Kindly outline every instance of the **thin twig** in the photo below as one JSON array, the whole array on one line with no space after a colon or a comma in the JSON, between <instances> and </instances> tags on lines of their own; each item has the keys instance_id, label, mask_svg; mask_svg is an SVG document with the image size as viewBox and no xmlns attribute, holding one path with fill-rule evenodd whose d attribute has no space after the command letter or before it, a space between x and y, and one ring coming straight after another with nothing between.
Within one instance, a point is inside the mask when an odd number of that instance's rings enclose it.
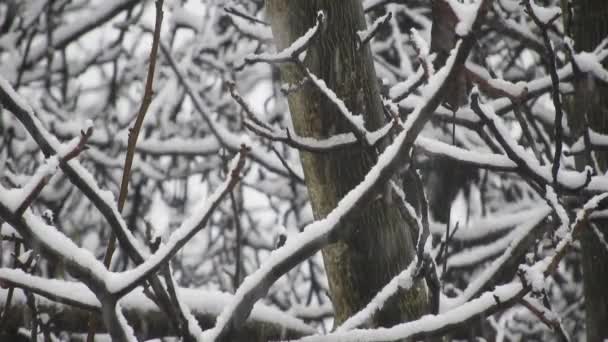
<instances>
[{"instance_id":1,"label":"thin twig","mask_svg":"<svg viewBox=\"0 0 608 342\"><path fill-rule=\"evenodd\" d=\"M118 208L122 213L128 192L128 186L137 140L146 114L149 106L152 100L153 90L153 81L160 38L161 25L163 16L163 12L162 8L163 0L156 0L156 18L149 66L143 99L136 118L134 125L129 132L128 144L118 201ZM104 264L108 267L111 261L112 256L115 249L116 239L112 233L104 259Z\"/></svg>"},{"instance_id":2,"label":"thin twig","mask_svg":"<svg viewBox=\"0 0 608 342\"><path fill-rule=\"evenodd\" d=\"M525 0L523 2L527 12L531 18L540 29L543 40L546 50L545 61L551 78L552 86L552 99L556 114L555 119L555 151L552 169L554 187L557 189L558 180L557 179L561 161L561 157L563 146L563 127L562 123L563 115L562 107L560 98L559 83L559 79L556 66L556 57L548 33L548 28L553 21L559 17L559 15L552 19L547 23L543 23L538 17L532 8L530 0Z\"/></svg>"},{"instance_id":3,"label":"thin twig","mask_svg":"<svg viewBox=\"0 0 608 342\"><path fill-rule=\"evenodd\" d=\"M305 183L305 180L298 175L291 167L279 152L275 147L271 145L270 147L271 149L275 154L281 163L286 169L289 173L291 177L292 177L298 181L303 184Z\"/></svg>"},{"instance_id":4,"label":"thin twig","mask_svg":"<svg viewBox=\"0 0 608 342\"><path fill-rule=\"evenodd\" d=\"M171 299L176 306L181 307L179 303L179 299L177 293L170 265L166 265L161 272L163 274L167 288L167 291ZM188 329L188 322L182 310L177 310L178 318L180 323L179 328L181 336L185 342L192 342L197 340L190 333Z\"/></svg>"},{"instance_id":5,"label":"thin twig","mask_svg":"<svg viewBox=\"0 0 608 342\"><path fill-rule=\"evenodd\" d=\"M233 218L236 230L235 260L235 269L233 281L233 285L236 290L239 286L241 281L242 265L242 229L238 211L238 206L234 194L234 190L231 190L229 195L230 195L231 204L233 212Z\"/></svg>"},{"instance_id":6,"label":"thin twig","mask_svg":"<svg viewBox=\"0 0 608 342\"><path fill-rule=\"evenodd\" d=\"M544 193L544 188L551 181L545 176L538 172L536 165L529 165L527 160L515 150L516 146L511 144L509 137L502 134L497 122L494 120L499 120L491 108L486 107L482 108L479 102L479 94L475 92L471 96L471 109L475 112L494 135L509 158L517 164L519 172L528 183L532 187L540 194ZM584 182L578 185L573 185L558 181L556 177L553 180L555 191L565 191L575 193L587 187L591 179L591 172L587 172L586 177Z\"/></svg>"},{"instance_id":7,"label":"thin twig","mask_svg":"<svg viewBox=\"0 0 608 342\"><path fill-rule=\"evenodd\" d=\"M238 10L233 6L226 6L224 9L226 13L245 19L254 23L261 24L265 26L269 26L270 25L266 22L250 15L242 12Z\"/></svg>"},{"instance_id":8,"label":"thin twig","mask_svg":"<svg viewBox=\"0 0 608 342\"><path fill-rule=\"evenodd\" d=\"M513 109L515 116L518 121L526 139L534 154L541 165L544 164L542 156L536 144L536 142L532 135L530 128L526 120L523 115L521 109L521 105L515 104Z\"/></svg>"},{"instance_id":9,"label":"thin twig","mask_svg":"<svg viewBox=\"0 0 608 342\"><path fill-rule=\"evenodd\" d=\"M520 301L523 306L525 307L537 317L548 327L558 334L560 341L571 341L568 335L561 324L558 318L550 318L550 316L555 316L548 309L539 307L539 306L532 303L527 297L523 297Z\"/></svg>"},{"instance_id":10,"label":"thin twig","mask_svg":"<svg viewBox=\"0 0 608 342\"><path fill-rule=\"evenodd\" d=\"M152 101L153 91L153 83L161 31L161 26L163 18L163 0L156 0L155 4L156 8L155 28L154 29L152 46L149 59L149 66L142 103L139 109L133 128L129 130L128 144L118 201L118 210L122 213L128 192L128 186L137 140L146 114L149 106ZM116 236L110 232L110 237L104 258L104 265L109 268L116 245ZM89 322L89 330L87 338L87 342L93 342L95 331L96 319L91 315Z\"/></svg>"}]
</instances>

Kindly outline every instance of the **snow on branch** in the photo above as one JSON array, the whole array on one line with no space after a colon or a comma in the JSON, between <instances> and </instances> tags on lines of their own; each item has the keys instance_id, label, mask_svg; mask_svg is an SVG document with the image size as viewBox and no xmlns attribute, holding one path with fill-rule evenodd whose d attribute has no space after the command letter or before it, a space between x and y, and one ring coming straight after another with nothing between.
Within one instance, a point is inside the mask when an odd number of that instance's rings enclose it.
<instances>
[{"instance_id":1,"label":"snow on branch","mask_svg":"<svg viewBox=\"0 0 608 342\"><path fill-rule=\"evenodd\" d=\"M586 202L582 209L577 212L575 221L571 223L567 234L563 237L555 248L554 253L543 260L539 261L536 266L543 274L546 277L553 273L561 260L565 255L575 240L580 234L582 230L588 228L588 221L591 214L596 210L605 209L606 205L606 199L608 199L608 193L604 193L599 195L594 196Z\"/></svg>"},{"instance_id":2,"label":"snow on branch","mask_svg":"<svg viewBox=\"0 0 608 342\"><path fill-rule=\"evenodd\" d=\"M288 130L280 131L261 121L251 108L239 94L234 85L231 85L231 91L232 97L239 103L248 116L244 122L248 129L261 136L270 140L284 143L294 148L305 151L320 153L325 153L355 146L358 142L353 133L345 133L333 136L326 139L318 139L307 137L302 137ZM476 167L499 171L516 171L517 165L505 156L478 151L471 151L430 138L419 136L414 143L416 147L429 154L443 156L465 164L469 164ZM390 131L386 125L382 135L368 132L365 132L372 136L374 140L368 142L377 142L382 137L386 136Z\"/></svg>"},{"instance_id":3,"label":"snow on branch","mask_svg":"<svg viewBox=\"0 0 608 342\"><path fill-rule=\"evenodd\" d=\"M414 75L412 75L405 80L394 85L389 89L389 96L394 102L399 102L407 97L416 89L420 87L427 78L426 68L419 67Z\"/></svg>"},{"instance_id":4,"label":"snow on branch","mask_svg":"<svg viewBox=\"0 0 608 342\"><path fill-rule=\"evenodd\" d=\"M333 136L326 139L318 139L307 137L302 137L288 130L280 131L271 127L266 123L261 121L238 92L234 84L229 84L232 96L241 106L247 115L245 122L247 128L264 138L283 143L300 150L320 153L324 153L346 148L352 147L359 142L353 133L345 133ZM516 171L517 165L505 156L478 151L471 151L430 138L419 136L414 143L416 147L429 154L443 156L465 164L497 171ZM383 129L372 133L367 131L363 133L373 138L367 143L376 143L389 134L389 123Z\"/></svg>"},{"instance_id":5,"label":"snow on branch","mask_svg":"<svg viewBox=\"0 0 608 342\"><path fill-rule=\"evenodd\" d=\"M411 38L414 44L417 54L418 58L425 73L427 78L433 75L435 71L433 63L435 56L430 54L430 47L426 41L415 28L411 28Z\"/></svg>"},{"instance_id":6,"label":"snow on branch","mask_svg":"<svg viewBox=\"0 0 608 342\"><path fill-rule=\"evenodd\" d=\"M414 284L414 274L417 267L418 261L415 257L406 269L405 269L396 276L378 292L370 302L362 309L354 315L350 317L343 323L334 330L337 332L342 332L354 329L371 319L376 312L380 311L386 302L399 291L408 291Z\"/></svg>"},{"instance_id":7,"label":"snow on branch","mask_svg":"<svg viewBox=\"0 0 608 342\"><path fill-rule=\"evenodd\" d=\"M335 135L326 139L317 139L309 137L301 137L294 132L290 132L287 128L284 132L278 130L263 122L238 92L234 83L230 82L228 84L232 97L241 107L245 112L247 117L244 122L245 126L259 136L275 141L282 142L297 149L312 152L323 153L350 147L358 142L352 133L346 133Z\"/></svg>"},{"instance_id":8,"label":"snow on branch","mask_svg":"<svg viewBox=\"0 0 608 342\"><path fill-rule=\"evenodd\" d=\"M59 166L70 180L96 207L108 222L121 245L135 262L142 262L144 258L142 254L146 251L131 233L119 212L112 194L101 189L95 180L93 175L76 160L71 160L66 163L59 163ZM15 115L36 142L46 156L52 156L63 150L62 144L45 128L35 114L33 110L22 97L17 94L6 80L0 76L0 102Z\"/></svg>"},{"instance_id":9,"label":"snow on branch","mask_svg":"<svg viewBox=\"0 0 608 342\"><path fill-rule=\"evenodd\" d=\"M537 227L541 220L545 218L549 213L544 207L543 210L538 210L538 213L529 220L519 225L502 237L492 242L478 246L464 249L450 256L450 268L458 268L469 267L480 264L510 248L517 242L521 240L535 228Z\"/></svg>"},{"instance_id":10,"label":"snow on branch","mask_svg":"<svg viewBox=\"0 0 608 342\"><path fill-rule=\"evenodd\" d=\"M325 96L329 100L336 105L339 111L349 124L353 133L359 141L369 146L373 146L390 132L392 128L399 124L398 122L389 122L384 126L373 132L368 131L365 126L364 115L353 115L347 107L343 100L340 99L335 92L328 87L324 80L317 78L308 68L303 67L305 73L307 77Z\"/></svg>"},{"instance_id":11,"label":"snow on branch","mask_svg":"<svg viewBox=\"0 0 608 342\"><path fill-rule=\"evenodd\" d=\"M502 155L479 151L473 151L445 143L438 140L420 136L416 141L416 147L427 153L434 155L443 156L457 161L466 164L481 168L485 168L497 171L515 171L517 166L512 160Z\"/></svg>"},{"instance_id":12,"label":"snow on branch","mask_svg":"<svg viewBox=\"0 0 608 342\"><path fill-rule=\"evenodd\" d=\"M561 191L565 190L574 192L583 189L589 185L592 178L589 169L585 174L577 173L567 172L556 173L539 164L539 162L528 153L513 139L501 120L490 106L479 104L479 95L475 90L471 96L472 103L471 107L475 113L479 116L492 132L503 148L510 159L515 162L523 175L533 181L536 186L540 187L540 192L543 193L545 186L552 183L557 185L557 190ZM552 176L558 176L555 180Z\"/></svg>"},{"instance_id":13,"label":"snow on branch","mask_svg":"<svg viewBox=\"0 0 608 342\"><path fill-rule=\"evenodd\" d=\"M15 215L8 205L10 193L0 185L0 217L12 226L23 238L31 246L38 252L55 262L63 262L70 273L81 280L88 286L100 290L104 289L104 282L108 274L108 272L100 261L88 250L78 247L75 243L54 227L49 225L41 218L35 215L30 211L26 211L20 216Z\"/></svg>"},{"instance_id":14,"label":"snow on branch","mask_svg":"<svg viewBox=\"0 0 608 342\"><path fill-rule=\"evenodd\" d=\"M205 227L213 212L219 205L224 197L229 194L241 179L241 173L245 163L248 147L243 145L239 154L233 161L227 179L207 199L203 206L197 209L195 214L186 219L176 231L171 234L168 241L142 263L135 268L121 273L114 273L106 281L106 285L110 293L120 297L124 296L136 287L141 285L146 278L152 275L168 262L192 237Z\"/></svg>"},{"instance_id":15,"label":"snow on branch","mask_svg":"<svg viewBox=\"0 0 608 342\"><path fill-rule=\"evenodd\" d=\"M418 59L420 61L420 65L415 74L410 76L405 80L394 85L389 90L389 96L393 102L397 103L407 97L417 89L434 74L435 70L434 71L433 61L435 57L435 54L430 54L430 48L427 43L416 29L411 29L411 39L416 50Z\"/></svg>"},{"instance_id":16,"label":"snow on branch","mask_svg":"<svg viewBox=\"0 0 608 342\"><path fill-rule=\"evenodd\" d=\"M101 304L93 292L81 283L36 277L16 270L0 269L0 282L19 287L34 292L39 311L53 316L56 329L73 333L87 333L88 326L81 322L88 320L89 313L95 314L101 312ZM240 335L256 340L260 337L273 340L281 338L298 338L315 333L315 329L296 318L279 310L258 302L254 308ZM143 288L137 288L121 300L122 312L137 331L139 336L144 339L160 338L175 332L166 316L144 292ZM181 300L203 328L212 327L216 317L232 298L230 293L202 289L178 288ZM28 318L26 299L24 292L20 289L16 289L12 297L11 316L13 317L5 327L9 329L24 326ZM0 288L0 306L5 306L7 298L7 290ZM106 330L101 325L96 332L100 333ZM143 326L142 322L154 322L155 324Z\"/></svg>"},{"instance_id":17,"label":"snow on branch","mask_svg":"<svg viewBox=\"0 0 608 342\"><path fill-rule=\"evenodd\" d=\"M357 33L359 40L360 46L364 46L366 44L377 34L381 27L389 23L393 16L392 12L389 12L384 15L377 18L366 30L358 31Z\"/></svg>"},{"instance_id":18,"label":"snow on branch","mask_svg":"<svg viewBox=\"0 0 608 342\"><path fill-rule=\"evenodd\" d=\"M44 278L32 275L20 270L4 268L0 268L0 283L1 287L5 288L9 286L27 290L59 303L68 305L87 310L95 310L99 309L101 305L93 293L82 282L70 282Z\"/></svg>"},{"instance_id":19,"label":"snow on branch","mask_svg":"<svg viewBox=\"0 0 608 342\"><path fill-rule=\"evenodd\" d=\"M546 206L539 209L537 214L529 220L523 222L510 233L504 240L509 244L502 254L491 262L487 267L471 281L460 295L454 298L450 298L444 301L440 311L443 312L459 306L476 297L486 289L494 285L496 280L501 274L507 266L523 254L527 250L527 246L530 242L530 236L534 237L533 232L538 229L542 222L550 213L550 208ZM449 262L453 265L455 260L452 257Z\"/></svg>"},{"instance_id":20,"label":"snow on branch","mask_svg":"<svg viewBox=\"0 0 608 342\"><path fill-rule=\"evenodd\" d=\"M589 142L591 146L589 146L592 150L603 151L608 150L608 135L601 134L591 129L588 129ZM582 135L576 142L572 144L569 151L566 152L566 155L570 155L579 154L585 152L585 139Z\"/></svg>"},{"instance_id":21,"label":"snow on branch","mask_svg":"<svg viewBox=\"0 0 608 342\"><path fill-rule=\"evenodd\" d=\"M308 47L312 42L320 31L325 20L325 15L321 11L317 13L316 22L314 26L308 29L306 33L297 39L289 46L283 50L275 54L270 54L266 53L248 56L244 60L244 64L236 69L238 70L243 68L248 65L260 62L269 63L284 63L297 61L300 55L305 52Z\"/></svg>"},{"instance_id":22,"label":"snow on branch","mask_svg":"<svg viewBox=\"0 0 608 342\"><path fill-rule=\"evenodd\" d=\"M467 76L476 84L479 86L481 90L491 95L498 97L503 96L508 98L517 103L521 102L521 99L526 95L524 94L528 91L525 82L514 83L497 78L493 78L486 69L469 61L465 64L466 68Z\"/></svg>"}]
</instances>

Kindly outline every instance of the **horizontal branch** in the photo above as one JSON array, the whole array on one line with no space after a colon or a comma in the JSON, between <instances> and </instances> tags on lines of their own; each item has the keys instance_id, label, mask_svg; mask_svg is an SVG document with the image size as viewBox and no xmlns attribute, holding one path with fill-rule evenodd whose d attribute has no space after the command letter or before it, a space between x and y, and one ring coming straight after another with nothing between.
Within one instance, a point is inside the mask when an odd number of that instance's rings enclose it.
<instances>
[{"instance_id":1,"label":"horizontal branch","mask_svg":"<svg viewBox=\"0 0 608 342\"><path fill-rule=\"evenodd\" d=\"M57 297L35 295L38 312L49 314L50 321L57 330L75 334L87 332L88 326L82 323L87 321L90 313L99 314L101 305L93 293L80 284L76 283L56 280L53 287L45 290L46 294L56 293L59 289L62 297L80 298L76 304L74 298L70 304L56 302ZM263 341L283 339L293 339L312 334L315 330L301 321L276 309L259 303L254 309L251 316L245 323L241 332L236 336L235 341ZM178 332L173 329L167 316L138 288L120 302L126 317L138 337L144 340L169 336L177 336ZM221 292L180 288L178 290L184 302L192 312L203 329L213 326L216 317L230 300L232 295ZM11 305L11 310L7 317L6 330L15 330L26 325L29 319L25 293L19 289L15 289ZM4 307L7 296L8 290L0 289L0 307ZM104 325L98 325L97 333L106 333ZM50 283L49 279L44 279L46 284ZM101 322L101 316L96 317ZM7 278L0 276L3 281Z\"/></svg>"}]
</instances>

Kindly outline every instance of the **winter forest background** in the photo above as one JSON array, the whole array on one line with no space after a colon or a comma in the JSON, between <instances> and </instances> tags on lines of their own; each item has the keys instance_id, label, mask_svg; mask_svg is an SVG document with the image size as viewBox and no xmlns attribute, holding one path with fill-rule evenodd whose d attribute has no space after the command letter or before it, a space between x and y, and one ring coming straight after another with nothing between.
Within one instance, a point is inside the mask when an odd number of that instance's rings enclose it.
<instances>
[{"instance_id":1,"label":"winter forest background","mask_svg":"<svg viewBox=\"0 0 608 342\"><path fill-rule=\"evenodd\" d=\"M7 0L0 2L0 341L159 341L602 341L608 337L608 178L608 72L604 67L608 52L608 3L603 0L195 0Z\"/></svg>"}]
</instances>

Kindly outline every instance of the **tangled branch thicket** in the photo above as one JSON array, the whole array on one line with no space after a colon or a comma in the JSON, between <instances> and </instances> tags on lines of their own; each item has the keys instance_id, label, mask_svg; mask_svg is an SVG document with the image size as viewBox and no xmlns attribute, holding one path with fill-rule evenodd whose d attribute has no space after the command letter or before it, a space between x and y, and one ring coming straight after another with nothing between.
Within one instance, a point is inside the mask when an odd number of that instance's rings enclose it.
<instances>
[{"instance_id":1,"label":"tangled branch thicket","mask_svg":"<svg viewBox=\"0 0 608 342\"><path fill-rule=\"evenodd\" d=\"M585 333L579 235L590 228L607 249L607 230L596 222L606 218L607 179L596 156L608 147L608 137L589 128L584 112L582 134L571 129L568 103L583 79L589 93L608 80L608 72L602 65L608 56L607 40L591 51L578 51L564 28L558 1L546 1L544 8L529 0L440 1L456 20L456 43L441 66L430 46L432 19L428 1L362 1L369 29L359 32L358 49L371 48L382 91L385 122L379 130L369 131L360 113L355 113L305 62L306 52L333 19L320 10L307 33L283 51L275 51L261 1L133 1L12 0L0 5L0 338L82 339L109 336L117 342L172 337L188 340L223 340L380 341L446 335L456 338L482 337L495 340L580 339ZM393 204L417 234L415 260L397 275L360 311L332 329L333 309L320 250L341 234L352 234L343 223L347 217L375 199ZM325 218L313 217L298 152L327 153L361 146L374 147L379 161ZM344 119L351 131L321 139L297 135L292 126L286 97L310 85L335 106L333 114ZM370 322L393 294L424 282L433 309L425 317L378 330ZM466 77L466 104L455 106L448 98L453 78ZM304 77L296 84L282 83L278 66L292 64ZM446 212L436 209L438 196L450 202ZM451 181L450 191L437 188ZM417 188L415 199L406 189Z\"/></svg>"}]
</instances>

